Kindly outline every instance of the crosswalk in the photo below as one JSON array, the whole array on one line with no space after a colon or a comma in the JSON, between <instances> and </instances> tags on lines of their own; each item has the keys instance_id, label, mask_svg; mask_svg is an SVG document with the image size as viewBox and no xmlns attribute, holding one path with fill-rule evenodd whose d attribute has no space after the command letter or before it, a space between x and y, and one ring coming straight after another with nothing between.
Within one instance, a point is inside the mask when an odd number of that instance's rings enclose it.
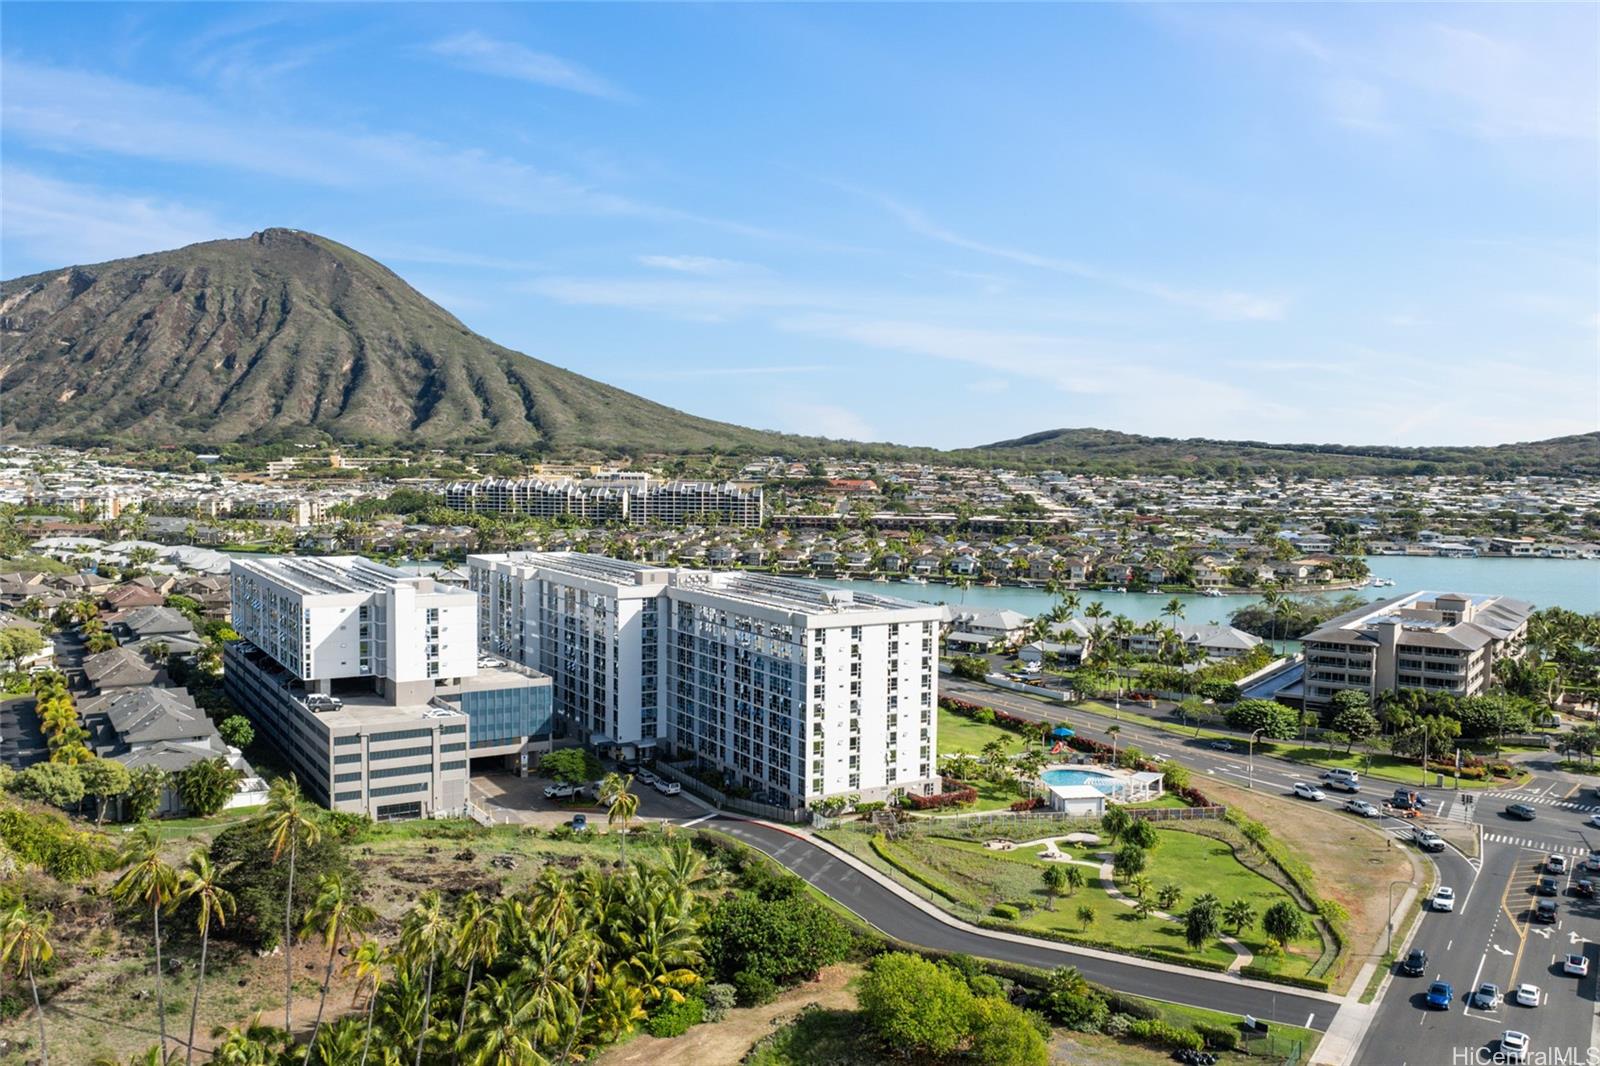
<instances>
[{"instance_id":1,"label":"crosswalk","mask_svg":"<svg viewBox=\"0 0 1600 1066\"><path fill-rule=\"evenodd\" d=\"M1510 845L1555 854L1566 854L1581 856L1589 854L1590 850L1587 846L1570 844L1554 844L1544 841L1497 832L1484 832L1484 841Z\"/></svg>"},{"instance_id":2,"label":"crosswalk","mask_svg":"<svg viewBox=\"0 0 1600 1066\"><path fill-rule=\"evenodd\" d=\"M1600 812L1600 803L1550 799L1542 794L1511 791L1489 791L1480 795L1545 806L1550 806L1560 809L1584 813Z\"/></svg>"}]
</instances>

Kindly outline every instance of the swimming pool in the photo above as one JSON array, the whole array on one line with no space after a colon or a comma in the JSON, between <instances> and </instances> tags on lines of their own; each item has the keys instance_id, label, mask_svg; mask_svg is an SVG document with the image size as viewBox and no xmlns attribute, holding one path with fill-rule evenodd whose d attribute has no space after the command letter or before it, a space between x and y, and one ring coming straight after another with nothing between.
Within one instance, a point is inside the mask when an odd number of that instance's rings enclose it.
<instances>
[{"instance_id":1,"label":"swimming pool","mask_svg":"<svg viewBox=\"0 0 1600 1066\"><path fill-rule=\"evenodd\" d=\"M1123 791L1123 786L1111 774L1104 771L1072 768L1060 768L1042 771L1040 778L1045 785L1089 785L1109 796Z\"/></svg>"}]
</instances>

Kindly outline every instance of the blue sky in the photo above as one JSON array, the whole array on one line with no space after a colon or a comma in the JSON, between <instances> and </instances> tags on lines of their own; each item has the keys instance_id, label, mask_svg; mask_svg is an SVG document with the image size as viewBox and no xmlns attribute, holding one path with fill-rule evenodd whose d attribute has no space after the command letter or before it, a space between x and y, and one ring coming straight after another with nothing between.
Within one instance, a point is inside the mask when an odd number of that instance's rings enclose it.
<instances>
[{"instance_id":1,"label":"blue sky","mask_svg":"<svg viewBox=\"0 0 1600 1066\"><path fill-rule=\"evenodd\" d=\"M1397 444L1498 443L1600 427L1596 181L1599 9L1591 5L889 6L4 5L0 79L0 272L6 277L284 225L315 231L376 256L479 332L516 349L702 415L779 430L956 447L1071 425L1168 435Z\"/></svg>"}]
</instances>

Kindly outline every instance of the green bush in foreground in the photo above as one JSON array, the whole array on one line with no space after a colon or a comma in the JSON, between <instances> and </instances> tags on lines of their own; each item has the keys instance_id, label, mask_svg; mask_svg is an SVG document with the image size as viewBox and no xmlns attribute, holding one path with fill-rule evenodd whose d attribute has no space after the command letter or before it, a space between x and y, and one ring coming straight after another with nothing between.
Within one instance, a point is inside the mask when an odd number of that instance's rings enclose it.
<instances>
[{"instance_id":1,"label":"green bush in foreground","mask_svg":"<svg viewBox=\"0 0 1600 1066\"><path fill-rule=\"evenodd\" d=\"M892 952L876 957L862 983L859 996L862 1017L876 1037L899 1056L924 1055L938 1059L976 1062L989 1066L1048 1066L1047 1028L1021 1009L997 996L975 995L961 971L954 966L936 963L910 953Z\"/></svg>"},{"instance_id":2,"label":"green bush in foreground","mask_svg":"<svg viewBox=\"0 0 1600 1066\"><path fill-rule=\"evenodd\" d=\"M650 1017L645 1026L646 1031L653 1036L664 1038L676 1037L685 1033L688 1029L704 1020L705 1012L705 1002L697 996L689 996L676 1003L668 1001Z\"/></svg>"}]
</instances>

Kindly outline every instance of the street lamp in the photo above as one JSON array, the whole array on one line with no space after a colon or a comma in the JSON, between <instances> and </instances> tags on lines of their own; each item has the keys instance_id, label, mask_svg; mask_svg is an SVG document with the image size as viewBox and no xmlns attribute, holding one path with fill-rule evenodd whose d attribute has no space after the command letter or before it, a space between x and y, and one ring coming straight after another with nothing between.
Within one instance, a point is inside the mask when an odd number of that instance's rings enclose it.
<instances>
[{"instance_id":1,"label":"street lamp","mask_svg":"<svg viewBox=\"0 0 1600 1066\"><path fill-rule=\"evenodd\" d=\"M1249 764L1249 771L1248 788L1253 789L1253 746L1258 736L1264 731L1264 726L1253 731L1249 739L1249 750L1248 754Z\"/></svg>"}]
</instances>

